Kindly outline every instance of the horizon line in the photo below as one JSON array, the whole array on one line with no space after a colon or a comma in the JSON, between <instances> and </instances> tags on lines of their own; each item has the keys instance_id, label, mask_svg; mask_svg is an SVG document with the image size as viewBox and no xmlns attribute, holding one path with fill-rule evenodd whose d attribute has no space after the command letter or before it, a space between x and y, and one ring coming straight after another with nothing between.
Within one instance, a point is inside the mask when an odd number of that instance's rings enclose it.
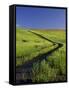
<instances>
[{"instance_id":1,"label":"horizon line","mask_svg":"<svg viewBox=\"0 0 69 90\"><path fill-rule=\"evenodd\" d=\"M33 29L38 30L66 30L62 28L63 29L59 28L58 29L56 28L51 28L53 29L49 28L42 29L40 28L32 28L24 27L16 26L16 28L27 29L31 29L35 30Z\"/></svg>"}]
</instances>

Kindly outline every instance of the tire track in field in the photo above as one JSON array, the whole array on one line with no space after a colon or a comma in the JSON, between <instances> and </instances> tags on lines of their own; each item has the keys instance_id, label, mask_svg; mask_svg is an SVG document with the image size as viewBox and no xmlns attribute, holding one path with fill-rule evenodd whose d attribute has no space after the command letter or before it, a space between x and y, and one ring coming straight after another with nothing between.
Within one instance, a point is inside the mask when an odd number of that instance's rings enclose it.
<instances>
[{"instance_id":1,"label":"tire track in field","mask_svg":"<svg viewBox=\"0 0 69 90\"><path fill-rule=\"evenodd\" d=\"M61 43L55 42L39 34L35 32L29 31L30 32L40 37L41 38L42 38L49 41L49 42L53 43L53 45L54 47L57 43L57 47L55 47L49 51L43 54L39 54L39 55L33 58L33 59L26 62L21 66L17 66L16 69L16 83L29 83L27 82L32 83L31 78L32 77L31 74L33 63L38 62L40 63L43 59L45 59L55 51L62 47L64 45ZM24 80L22 80L23 76L25 79L25 74L27 78L28 76L28 79Z\"/></svg>"}]
</instances>

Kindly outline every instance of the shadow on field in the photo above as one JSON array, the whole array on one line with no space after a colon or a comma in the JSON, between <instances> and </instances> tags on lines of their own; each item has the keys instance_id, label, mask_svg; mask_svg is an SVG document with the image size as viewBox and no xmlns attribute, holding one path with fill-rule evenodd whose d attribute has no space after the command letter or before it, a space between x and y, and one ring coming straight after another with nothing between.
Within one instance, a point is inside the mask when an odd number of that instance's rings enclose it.
<instances>
[{"instance_id":1,"label":"shadow on field","mask_svg":"<svg viewBox=\"0 0 69 90\"><path fill-rule=\"evenodd\" d=\"M55 51L63 46L63 44L61 43L54 42L46 38L41 35L31 31L30 32L40 37L41 38L42 38L49 41L53 43L53 45L54 47L57 43L57 47L55 47L55 48L50 50L50 51L43 54L39 54L39 55L33 58L33 59L26 62L21 66L17 66L16 69L16 83L18 84L25 83L23 84L28 83L32 83L32 72L31 74L32 70L32 67L35 62L37 63L41 63L41 61L45 59L46 61L47 59L47 57Z\"/></svg>"}]
</instances>

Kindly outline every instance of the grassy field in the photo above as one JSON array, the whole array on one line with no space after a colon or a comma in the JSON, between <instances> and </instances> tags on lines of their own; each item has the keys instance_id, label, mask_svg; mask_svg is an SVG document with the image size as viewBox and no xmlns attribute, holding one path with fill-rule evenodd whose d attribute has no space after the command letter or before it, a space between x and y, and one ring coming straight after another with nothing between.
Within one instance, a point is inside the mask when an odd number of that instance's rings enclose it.
<instances>
[{"instance_id":1,"label":"grassy field","mask_svg":"<svg viewBox=\"0 0 69 90\"><path fill-rule=\"evenodd\" d=\"M65 35L66 32L63 30L33 30L25 29L17 28L16 33L16 66L20 66L26 62L30 60L33 60L33 58L39 55L50 51L56 47L57 47L57 43L62 43L63 45L63 46L54 52L45 59L43 59L40 63L36 63L36 61L33 65L32 70L32 82L45 82L60 81L65 81L66 79L66 37L65 39L66 35L65 37L66 33ZM51 40L52 41L56 42L56 43L54 46L53 43L40 37L37 35L36 35L33 33L31 32L34 32L41 35L42 36L47 38Z\"/></svg>"},{"instance_id":2,"label":"grassy field","mask_svg":"<svg viewBox=\"0 0 69 90\"><path fill-rule=\"evenodd\" d=\"M46 82L61 81L65 81L66 79L66 35L65 37L66 33L65 35L66 32L63 30L54 30L50 31L52 30L43 31L39 30L41 31L38 30L37 32L46 37L56 42L58 42L63 43L63 47L59 48L58 50L54 52L49 56L48 57L48 58L43 60L41 63L37 63L33 64L33 68L32 70L33 76L33 80L32 78L33 82Z\"/></svg>"},{"instance_id":3,"label":"grassy field","mask_svg":"<svg viewBox=\"0 0 69 90\"><path fill-rule=\"evenodd\" d=\"M65 37L66 33L64 30L60 30L56 29L57 30L32 30L35 31L40 34L44 36L45 37L46 37L51 40L56 42L65 43L66 41L66 35Z\"/></svg>"},{"instance_id":4,"label":"grassy field","mask_svg":"<svg viewBox=\"0 0 69 90\"><path fill-rule=\"evenodd\" d=\"M16 60L17 58L16 62L16 66L20 65L29 60L30 60L38 55L48 51L53 48L55 47L53 45L52 42L47 41L49 40L45 40L36 35L31 32L28 31L30 30L23 29L23 30L19 28L17 28L16 33Z\"/></svg>"}]
</instances>

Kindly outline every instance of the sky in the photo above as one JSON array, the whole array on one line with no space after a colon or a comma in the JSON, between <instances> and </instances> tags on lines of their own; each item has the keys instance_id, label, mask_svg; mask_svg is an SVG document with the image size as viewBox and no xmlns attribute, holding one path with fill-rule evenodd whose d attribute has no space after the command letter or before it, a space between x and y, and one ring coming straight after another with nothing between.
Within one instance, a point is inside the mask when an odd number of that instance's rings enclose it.
<instances>
[{"instance_id":1,"label":"sky","mask_svg":"<svg viewBox=\"0 0 69 90\"><path fill-rule=\"evenodd\" d=\"M66 21L66 16L65 9L61 9L47 8L41 8L27 7L21 7L17 6L16 9L16 26L19 27L26 28L41 29L65 29L66 25L65 27L66 23L65 24Z\"/></svg>"}]
</instances>

